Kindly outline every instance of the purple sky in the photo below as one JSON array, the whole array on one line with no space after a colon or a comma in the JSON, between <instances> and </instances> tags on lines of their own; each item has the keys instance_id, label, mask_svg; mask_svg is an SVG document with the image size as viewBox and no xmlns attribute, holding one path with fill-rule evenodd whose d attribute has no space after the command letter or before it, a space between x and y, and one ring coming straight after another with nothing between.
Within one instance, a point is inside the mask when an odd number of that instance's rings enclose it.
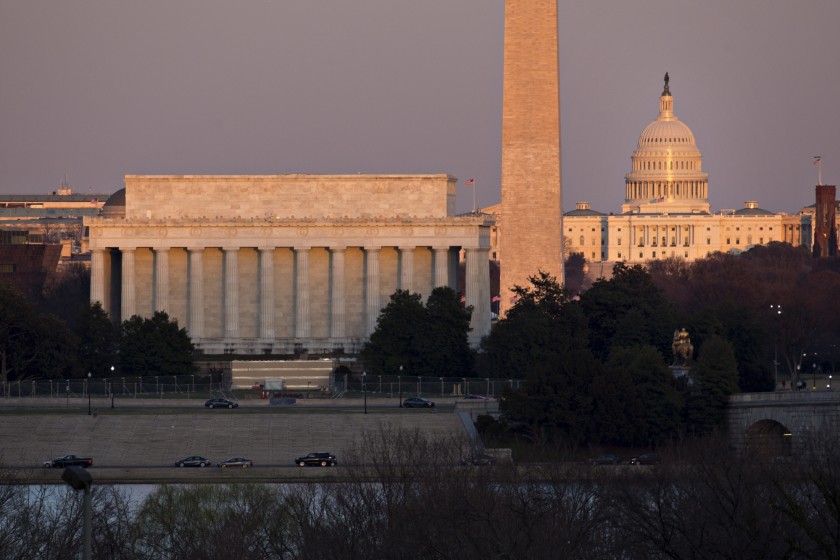
<instances>
[{"instance_id":1,"label":"purple sky","mask_svg":"<svg viewBox=\"0 0 840 560\"><path fill-rule=\"evenodd\" d=\"M1 0L0 5L0 194L49 193L59 186L65 172L76 192L110 193L121 187L124 174L448 173L459 177L458 211L471 210L473 196L464 181L475 177L480 207L500 201L500 183L503 0ZM560 37L564 208L584 199L603 212L618 211L624 195L624 179L640 132L657 115L663 75L669 71L676 115L692 129L704 158L713 209L740 208L750 198L768 210L794 212L813 201L817 173L811 157L822 154L823 182L840 184L840 0L590 0L561 2Z\"/></svg>"}]
</instances>

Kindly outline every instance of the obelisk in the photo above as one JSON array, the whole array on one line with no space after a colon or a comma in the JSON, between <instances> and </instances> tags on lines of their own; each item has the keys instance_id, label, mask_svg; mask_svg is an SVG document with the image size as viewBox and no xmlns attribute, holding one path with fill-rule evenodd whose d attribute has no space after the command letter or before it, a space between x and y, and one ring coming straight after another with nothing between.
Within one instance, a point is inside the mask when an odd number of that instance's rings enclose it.
<instances>
[{"instance_id":1,"label":"obelisk","mask_svg":"<svg viewBox=\"0 0 840 560\"><path fill-rule=\"evenodd\" d=\"M502 165L501 181L502 201L501 213L503 233L500 239L501 251L501 308L502 314L512 305L510 289L515 285L528 286L528 278L542 271L550 273L563 283L563 246L561 191L558 44L558 0L505 0Z\"/></svg>"}]
</instances>

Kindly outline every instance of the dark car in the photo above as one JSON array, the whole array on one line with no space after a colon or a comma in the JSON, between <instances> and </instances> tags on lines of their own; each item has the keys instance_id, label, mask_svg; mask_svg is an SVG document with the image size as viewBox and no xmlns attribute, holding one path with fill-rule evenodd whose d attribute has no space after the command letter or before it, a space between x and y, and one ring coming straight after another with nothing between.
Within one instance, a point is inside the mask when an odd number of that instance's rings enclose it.
<instances>
[{"instance_id":1,"label":"dark car","mask_svg":"<svg viewBox=\"0 0 840 560\"><path fill-rule=\"evenodd\" d=\"M596 465L616 465L621 462L619 457L613 454L605 453L591 459L591 464Z\"/></svg>"},{"instance_id":2,"label":"dark car","mask_svg":"<svg viewBox=\"0 0 840 560\"><path fill-rule=\"evenodd\" d=\"M329 466L337 466L337 460L336 456L328 452L314 452L304 456L296 458L295 463L301 467L308 466L320 466L324 467Z\"/></svg>"},{"instance_id":3,"label":"dark car","mask_svg":"<svg viewBox=\"0 0 840 560\"><path fill-rule=\"evenodd\" d=\"M217 466L222 468L231 467L238 467L245 468L252 467L254 463L250 459L242 457L237 457L233 458L230 458L220 462Z\"/></svg>"},{"instance_id":4,"label":"dark car","mask_svg":"<svg viewBox=\"0 0 840 560\"><path fill-rule=\"evenodd\" d=\"M93 464L93 459L89 457L81 457L74 455L65 455L48 461L45 461L43 465L46 468L64 468L72 466L80 466L86 468Z\"/></svg>"},{"instance_id":5,"label":"dark car","mask_svg":"<svg viewBox=\"0 0 840 560\"><path fill-rule=\"evenodd\" d=\"M184 459L177 461L175 464L176 467L204 467L209 466L213 463L207 459L203 457L199 456L191 456Z\"/></svg>"},{"instance_id":6,"label":"dark car","mask_svg":"<svg viewBox=\"0 0 840 560\"><path fill-rule=\"evenodd\" d=\"M491 455L483 454L479 454L468 457L461 459L460 464L466 466L491 466L496 464L497 458Z\"/></svg>"},{"instance_id":7,"label":"dark car","mask_svg":"<svg viewBox=\"0 0 840 560\"><path fill-rule=\"evenodd\" d=\"M433 401L420 397L408 397L403 402L403 407L408 408L431 408L435 407L435 403Z\"/></svg>"},{"instance_id":8,"label":"dark car","mask_svg":"<svg viewBox=\"0 0 840 560\"><path fill-rule=\"evenodd\" d=\"M650 452L633 457L629 460L629 464L636 465L652 465L659 464L661 461L660 456L654 452Z\"/></svg>"},{"instance_id":9,"label":"dark car","mask_svg":"<svg viewBox=\"0 0 840 560\"><path fill-rule=\"evenodd\" d=\"M237 408L239 405L235 402L225 398L211 398L205 402L205 407L211 408L226 408L230 409Z\"/></svg>"}]
</instances>

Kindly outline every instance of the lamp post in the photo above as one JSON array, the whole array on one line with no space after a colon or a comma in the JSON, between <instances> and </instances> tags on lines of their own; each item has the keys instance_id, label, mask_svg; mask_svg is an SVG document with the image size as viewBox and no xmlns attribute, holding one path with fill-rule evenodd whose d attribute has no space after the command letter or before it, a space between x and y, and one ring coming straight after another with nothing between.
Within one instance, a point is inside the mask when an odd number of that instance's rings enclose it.
<instances>
[{"instance_id":1,"label":"lamp post","mask_svg":"<svg viewBox=\"0 0 840 560\"><path fill-rule=\"evenodd\" d=\"M367 414L367 405L366 384L366 371L363 371L362 378L363 376L363 386L364 408L364 414Z\"/></svg>"},{"instance_id":2,"label":"lamp post","mask_svg":"<svg viewBox=\"0 0 840 560\"><path fill-rule=\"evenodd\" d=\"M399 407L403 409L403 403L401 387L401 379L403 371L403 367L401 364L399 367L398 381L399 403Z\"/></svg>"},{"instance_id":3,"label":"lamp post","mask_svg":"<svg viewBox=\"0 0 840 560\"><path fill-rule=\"evenodd\" d=\"M778 344L780 325L779 325L781 318L782 310L782 306L779 304L775 305L771 304L770 306L771 310L775 310L777 318L777 328L776 335L774 343L774 391L776 391L778 386Z\"/></svg>"},{"instance_id":4,"label":"lamp post","mask_svg":"<svg viewBox=\"0 0 840 560\"><path fill-rule=\"evenodd\" d=\"M832 374L829 374L828 379L828 383L827 387L830 392L831 388Z\"/></svg>"},{"instance_id":5,"label":"lamp post","mask_svg":"<svg viewBox=\"0 0 840 560\"><path fill-rule=\"evenodd\" d=\"M91 402L90 385L92 376L91 372L88 372L88 377L86 385L86 391L87 389L89 403L88 410L88 415L91 415Z\"/></svg>"}]
</instances>

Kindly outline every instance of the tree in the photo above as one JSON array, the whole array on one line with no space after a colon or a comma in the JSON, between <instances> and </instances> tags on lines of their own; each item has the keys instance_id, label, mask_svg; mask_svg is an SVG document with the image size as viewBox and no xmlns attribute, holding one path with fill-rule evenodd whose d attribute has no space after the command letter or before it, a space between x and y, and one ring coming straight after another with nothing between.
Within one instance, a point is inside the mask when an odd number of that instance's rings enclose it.
<instances>
[{"instance_id":1,"label":"tree","mask_svg":"<svg viewBox=\"0 0 840 560\"><path fill-rule=\"evenodd\" d=\"M82 372L91 372L98 376L104 376L110 371L110 367L118 365L120 348L120 332L103 309L100 302L87 305L77 320L76 333L79 339L78 354Z\"/></svg>"},{"instance_id":2,"label":"tree","mask_svg":"<svg viewBox=\"0 0 840 560\"><path fill-rule=\"evenodd\" d=\"M732 344L722 337L714 335L705 342L700 349L698 361L692 372L693 382L687 389L685 416L687 429L695 435L705 435L724 427L725 413L729 395L738 392L738 369Z\"/></svg>"},{"instance_id":3,"label":"tree","mask_svg":"<svg viewBox=\"0 0 840 560\"><path fill-rule=\"evenodd\" d=\"M187 375L193 372L194 347L185 329L178 327L177 321L171 321L166 313L158 311L150 318L144 318L135 315L122 323L120 330L120 365L123 375Z\"/></svg>"},{"instance_id":4,"label":"tree","mask_svg":"<svg viewBox=\"0 0 840 560\"><path fill-rule=\"evenodd\" d=\"M545 363L555 363L559 352L586 349L588 340L587 322L576 299L557 283L556 278L541 271L537 276L529 277L530 287L515 286L513 290L517 299L505 318L494 325L489 335L482 341L477 359L479 375L487 377L521 379L526 377L531 370Z\"/></svg>"},{"instance_id":5,"label":"tree","mask_svg":"<svg viewBox=\"0 0 840 560\"><path fill-rule=\"evenodd\" d=\"M600 279L581 297L582 310L588 321L590 344L593 354L603 360L608 357L612 348L622 345L651 345L658 349L662 355L670 355L673 331L678 319L677 309L665 300L661 289L654 284L649 273L639 265L629 267L619 262L613 269L613 275L610 280Z\"/></svg>"},{"instance_id":6,"label":"tree","mask_svg":"<svg viewBox=\"0 0 840 560\"><path fill-rule=\"evenodd\" d=\"M469 347L468 334L470 329L471 309L464 307L457 292L448 287L438 287L433 290L426 303L425 309L426 319L425 326L418 333L415 340L418 354L423 358L416 366L416 375L447 377L465 376L473 373L473 355Z\"/></svg>"},{"instance_id":7,"label":"tree","mask_svg":"<svg viewBox=\"0 0 840 560\"><path fill-rule=\"evenodd\" d=\"M449 287L440 287L433 290L424 307L421 295L403 290L397 290L379 316L376 329L362 350L361 356L368 372L376 374L394 374L402 367L413 375L426 376L455 376L460 377L472 374L472 358L467 339L472 308L463 306L457 293Z\"/></svg>"},{"instance_id":8,"label":"tree","mask_svg":"<svg viewBox=\"0 0 840 560\"><path fill-rule=\"evenodd\" d=\"M683 404L674 379L658 350L652 346L614 347L606 364L609 377L596 385L600 388L612 380L617 380L620 388L624 393L620 395L613 394L612 405L598 404L602 424L610 425L615 422L602 418L612 415L622 419L625 424L619 427L614 426L604 435L618 434L621 443L633 445L656 445L677 434L681 427L680 412ZM596 393L593 398L597 401L602 397Z\"/></svg>"}]
</instances>

